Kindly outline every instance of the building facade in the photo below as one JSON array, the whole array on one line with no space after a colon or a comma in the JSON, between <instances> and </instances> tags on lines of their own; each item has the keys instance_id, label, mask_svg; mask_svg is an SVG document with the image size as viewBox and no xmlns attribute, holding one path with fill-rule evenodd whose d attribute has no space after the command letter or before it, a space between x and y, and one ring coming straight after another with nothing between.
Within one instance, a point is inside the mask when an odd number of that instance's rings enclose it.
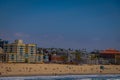
<instances>
[{"instance_id":1,"label":"building facade","mask_svg":"<svg viewBox=\"0 0 120 80\"><path fill-rule=\"evenodd\" d=\"M36 44L24 44L22 40L15 40L15 42L10 44L5 44L3 48L4 50L4 54L6 54L6 58L7 56L6 61L7 62L24 62L29 63L37 61L36 60Z\"/></svg>"},{"instance_id":2,"label":"building facade","mask_svg":"<svg viewBox=\"0 0 120 80\"><path fill-rule=\"evenodd\" d=\"M51 56L51 62L56 63L65 63L65 59L64 56L62 56L54 54L54 55Z\"/></svg>"},{"instance_id":3,"label":"building facade","mask_svg":"<svg viewBox=\"0 0 120 80\"><path fill-rule=\"evenodd\" d=\"M100 58L102 58L102 61L101 62L105 64L120 64L120 51L113 49L107 49L100 52Z\"/></svg>"},{"instance_id":4,"label":"building facade","mask_svg":"<svg viewBox=\"0 0 120 80\"><path fill-rule=\"evenodd\" d=\"M2 53L4 53L4 52L2 48L0 46L0 62L5 62L6 60L6 55Z\"/></svg>"}]
</instances>

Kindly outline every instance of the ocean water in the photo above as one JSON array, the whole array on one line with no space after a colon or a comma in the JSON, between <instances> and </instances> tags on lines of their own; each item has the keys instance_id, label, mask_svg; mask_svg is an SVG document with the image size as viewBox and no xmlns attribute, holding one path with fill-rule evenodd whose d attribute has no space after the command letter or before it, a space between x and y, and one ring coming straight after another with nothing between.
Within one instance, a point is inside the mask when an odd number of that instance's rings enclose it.
<instances>
[{"instance_id":1,"label":"ocean water","mask_svg":"<svg viewBox=\"0 0 120 80\"><path fill-rule=\"evenodd\" d=\"M120 75L63 75L65 76L62 75L60 76L33 76L19 77L0 77L0 80L120 80Z\"/></svg>"}]
</instances>

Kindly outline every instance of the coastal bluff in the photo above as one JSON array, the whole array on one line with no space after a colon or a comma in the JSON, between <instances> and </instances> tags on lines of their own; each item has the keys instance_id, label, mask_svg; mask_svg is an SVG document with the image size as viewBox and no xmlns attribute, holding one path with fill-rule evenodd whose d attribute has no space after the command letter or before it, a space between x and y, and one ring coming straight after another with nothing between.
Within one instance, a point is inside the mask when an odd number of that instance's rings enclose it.
<instances>
[{"instance_id":1,"label":"coastal bluff","mask_svg":"<svg viewBox=\"0 0 120 80\"><path fill-rule=\"evenodd\" d=\"M40 75L68 75L73 74L71 75L78 74L120 74L120 65L75 65L59 64L29 64L25 63L27 64L23 63L0 63L0 77L5 76L25 76Z\"/></svg>"}]
</instances>

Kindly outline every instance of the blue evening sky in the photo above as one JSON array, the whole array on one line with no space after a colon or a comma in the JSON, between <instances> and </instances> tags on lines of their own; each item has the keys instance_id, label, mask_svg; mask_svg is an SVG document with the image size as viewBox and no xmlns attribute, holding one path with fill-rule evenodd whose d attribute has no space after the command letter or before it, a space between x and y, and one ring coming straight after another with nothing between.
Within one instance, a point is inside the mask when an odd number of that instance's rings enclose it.
<instances>
[{"instance_id":1,"label":"blue evening sky","mask_svg":"<svg viewBox=\"0 0 120 80\"><path fill-rule=\"evenodd\" d=\"M67 48L85 48L89 50L100 49L112 48L119 49L120 51L120 1L118 0L0 0L0 38L13 42L16 39L23 39L25 43L34 43L38 44L39 47L48 47Z\"/></svg>"}]
</instances>

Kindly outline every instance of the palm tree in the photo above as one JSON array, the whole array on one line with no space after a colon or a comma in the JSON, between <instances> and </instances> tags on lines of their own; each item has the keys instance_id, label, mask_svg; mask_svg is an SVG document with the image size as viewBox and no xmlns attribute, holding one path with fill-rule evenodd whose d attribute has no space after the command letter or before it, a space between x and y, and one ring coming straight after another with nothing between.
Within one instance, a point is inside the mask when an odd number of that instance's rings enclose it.
<instances>
[{"instance_id":1,"label":"palm tree","mask_svg":"<svg viewBox=\"0 0 120 80\"><path fill-rule=\"evenodd\" d=\"M99 57L99 50L94 50L96 51L91 52L90 56L90 60L94 60L95 62L98 61Z\"/></svg>"},{"instance_id":2,"label":"palm tree","mask_svg":"<svg viewBox=\"0 0 120 80\"><path fill-rule=\"evenodd\" d=\"M76 56L76 60L79 61L81 60L81 53L80 52L76 52L75 54Z\"/></svg>"},{"instance_id":3,"label":"palm tree","mask_svg":"<svg viewBox=\"0 0 120 80\"><path fill-rule=\"evenodd\" d=\"M74 50L76 51L71 54L75 55L75 62L79 63L81 60L81 52L77 50Z\"/></svg>"},{"instance_id":4,"label":"palm tree","mask_svg":"<svg viewBox=\"0 0 120 80\"><path fill-rule=\"evenodd\" d=\"M64 55L60 56L64 59L64 62L67 62L68 58L66 55Z\"/></svg>"}]
</instances>

